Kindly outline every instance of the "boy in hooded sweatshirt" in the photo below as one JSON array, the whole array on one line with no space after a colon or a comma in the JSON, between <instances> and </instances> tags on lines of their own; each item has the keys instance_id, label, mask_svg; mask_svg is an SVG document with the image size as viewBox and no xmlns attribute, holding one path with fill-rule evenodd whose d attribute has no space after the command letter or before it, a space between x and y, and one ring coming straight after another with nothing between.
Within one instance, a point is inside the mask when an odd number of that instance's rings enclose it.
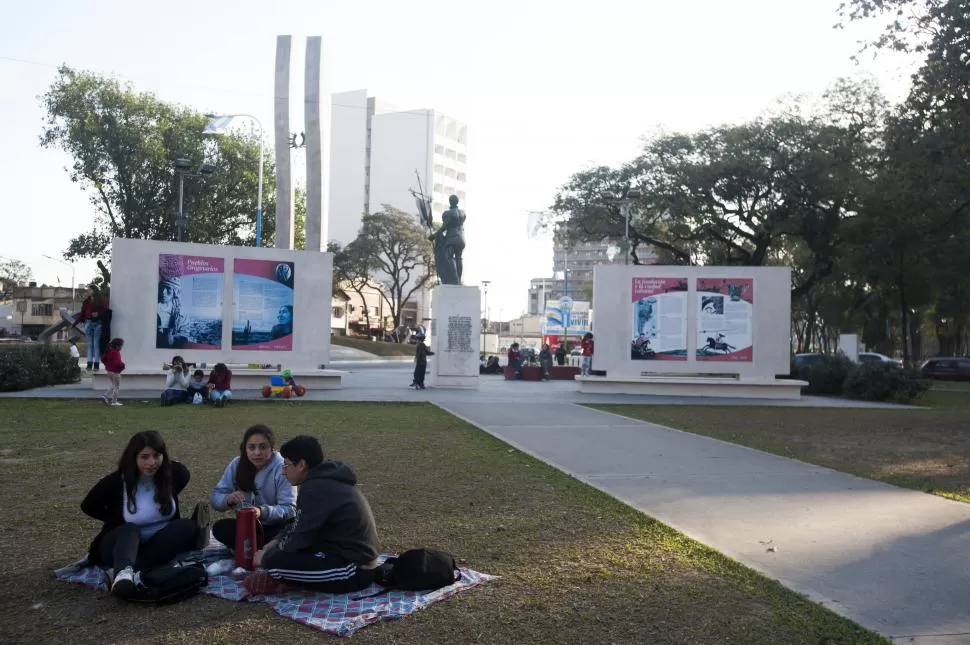
<instances>
[{"instance_id":1,"label":"boy in hooded sweatshirt","mask_svg":"<svg viewBox=\"0 0 970 645\"><path fill-rule=\"evenodd\" d=\"M374 580L380 546L373 515L367 500L356 486L357 477L349 466L338 461L324 460L321 444L312 436L298 436L284 443L280 448L285 476L290 483L300 488L296 504L296 518L280 535L255 554L254 564L265 569L273 579L309 587L327 593L348 593L367 588Z\"/></svg>"}]
</instances>

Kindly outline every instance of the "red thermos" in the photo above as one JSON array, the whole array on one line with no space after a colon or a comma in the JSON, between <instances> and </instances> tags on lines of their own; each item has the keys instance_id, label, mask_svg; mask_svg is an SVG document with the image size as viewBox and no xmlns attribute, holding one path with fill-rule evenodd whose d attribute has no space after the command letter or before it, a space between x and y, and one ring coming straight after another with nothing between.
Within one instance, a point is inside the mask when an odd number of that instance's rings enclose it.
<instances>
[{"instance_id":1,"label":"red thermos","mask_svg":"<svg viewBox=\"0 0 970 645\"><path fill-rule=\"evenodd\" d=\"M235 554L235 560L237 567L242 567L248 570L254 570L253 561L255 552L257 548L257 520L255 507L250 506L242 508L237 512L236 519Z\"/></svg>"}]
</instances>

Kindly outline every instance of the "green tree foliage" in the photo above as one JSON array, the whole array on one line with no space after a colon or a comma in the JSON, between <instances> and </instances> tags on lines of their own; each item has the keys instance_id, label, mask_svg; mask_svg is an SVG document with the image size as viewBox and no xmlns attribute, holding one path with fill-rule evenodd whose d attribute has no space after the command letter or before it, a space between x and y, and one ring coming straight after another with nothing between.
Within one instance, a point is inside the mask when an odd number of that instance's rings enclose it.
<instances>
[{"instance_id":1,"label":"green tree foliage","mask_svg":"<svg viewBox=\"0 0 970 645\"><path fill-rule=\"evenodd\" d=\"M350 246L355 246L357 257L367 256L375 277L386 287L381 291L390 310L396 327L401 326L401 312L414 294L431 281L432 245L414 216L384 204L381 211L363 216L361 228L357 238Z\"/></svg>"},{"instance_id":2,"label":"green tree foliage","mask_svg":"<svg viewBox=\"0 0 970 645\"><path fill-rule=\"evenodd\" d=\"M4 287L9 287L25 285L32 279L32 271L27 265L20 261L9 259L0 259L0 282L4 283Z\"/></svg>"},{"instance_id":3,"label":"green tree foliage","mask_svg":"<svg viewBox=\"0 0 970 645\"><path fill-rule=\"evenodd\" d=\"M95 213L90 231L72 240L66 253L67 257L106 257L113 237L148 239L175 239L175 216L178 210L178 177L173 165L176 158L187 157L196 168L204 162L215 166L215 173L207 178L186 176L184 202L189 215L188 237L191 242L237 245L254 245L259 148L255 134L202 136L207 117L188 108L164 102L150 93L140 93L114 79L65 67L41 101L48 115L40 140L43 147L64 150L73 159L67 173L88 195ZM264 243L272 240L274 206L264 203ZM264 195L274 194L274 167L267 162L264 168Z\"/></svg>"}]
</instances>

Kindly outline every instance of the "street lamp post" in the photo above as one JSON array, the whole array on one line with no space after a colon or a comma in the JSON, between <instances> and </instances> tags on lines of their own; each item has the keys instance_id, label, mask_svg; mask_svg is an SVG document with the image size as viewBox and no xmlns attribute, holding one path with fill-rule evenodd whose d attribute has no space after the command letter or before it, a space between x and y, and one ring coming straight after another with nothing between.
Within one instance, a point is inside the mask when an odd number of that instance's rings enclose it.
<instances>
[{"instance_id":1,"label":"street lamp post","mask_svg":"<svg viewBox=\"0 0 970 645\"><path fill-rule=\"evenodd\" d=\"M484 313L483 319L485 323L482 329L482 354L486 353L487 324L488 322L487 293L490 282L489 280L483 280L482 285L484 297L483 307Z\"/></svg>"},{"instance_id":2,"label":"street lamp post","mask_svg":"<svg viewBox=\"0 0 970 645\"><path fill-rule=\"evenodd\" d=\"M179 175L179 197L177 229L177 241L182 243L183 233L187 233L187 223L184 208L184 180L185 176L194 177L204 177L211 176L215 171L215 167L209 164L201 164L197 172L189 172L189 169L192 165L190 160L186 157L178 157L174 163L175 168Z\"/></svg>"},{"instance_id":3,"label":"street lamp post","mask_svg":"<svg viewBox=\"0 0 970 645\"><path fill-rule=\"evenodd\" d=\"M261 247L262 217L263 177L264 155L264 132L262 124L258 118L249 114L237 114L221 115L208 114L210 121L203 133L215 134L224 131L233 118L248 118L254 121L259 131L259 137L260 153L258 175L257 216L256 223L256 246Z\"/></svg>"},{"instance_id":4,"label":"street lamp post","mask_svg":"<svg viewBox=\"0 0 970 645\"><path fill-rule=\"evenodd\" d=\"M43 257L66 266L70 266L72 271L71 290L71 312L74 313L76 307L75 276L76 275L74 263L69 263L59 260L48 255L44 254Z\"/></svg>"}]
</instances>

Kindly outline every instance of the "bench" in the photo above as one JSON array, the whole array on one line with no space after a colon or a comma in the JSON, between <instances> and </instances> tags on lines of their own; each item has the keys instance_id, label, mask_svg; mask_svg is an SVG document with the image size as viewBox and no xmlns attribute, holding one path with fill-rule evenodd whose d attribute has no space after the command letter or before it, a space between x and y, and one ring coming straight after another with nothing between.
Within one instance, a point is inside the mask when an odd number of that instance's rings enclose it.
<instances>
[{"instance_id":1,"label":"bench","mask_svg":"<svg viewBox=\"0 0 970 645\"><path fill-rule=\"evenodd\" d=\"M126 369L122 376L122 388L129 390L156 390L160 393L164 387L167 372L157 368L152 369ZM341 379L345 372L337 370L291 369L294 379L308 390L339 389L341 385ZM232 387L233 391L259 390L270 383L270 377L280 374L276 369L259 369L237 368L232 370ZM105 390L110 386L106 372L92 372L92 388Z\"/></svg>"}]
</instances>

